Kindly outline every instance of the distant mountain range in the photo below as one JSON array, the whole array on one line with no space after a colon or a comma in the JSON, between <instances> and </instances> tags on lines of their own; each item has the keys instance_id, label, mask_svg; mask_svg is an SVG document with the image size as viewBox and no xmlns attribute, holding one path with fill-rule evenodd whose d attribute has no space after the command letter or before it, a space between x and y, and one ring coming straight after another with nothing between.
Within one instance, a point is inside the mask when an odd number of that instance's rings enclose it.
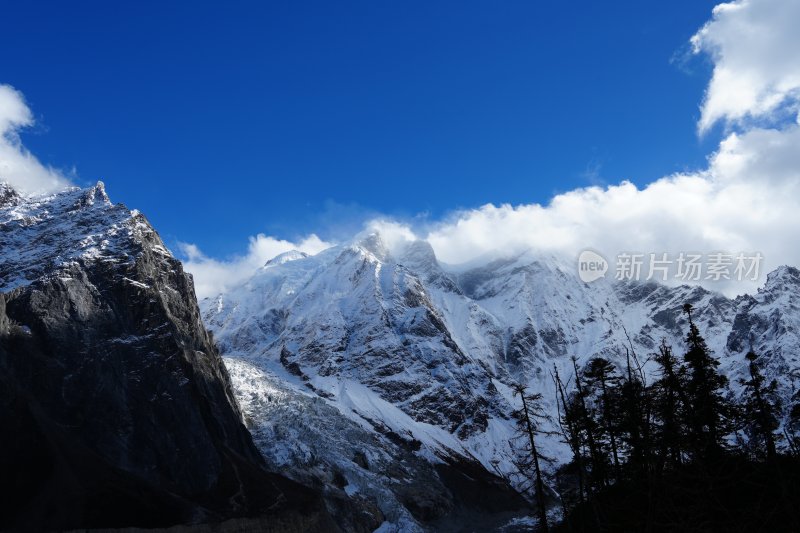
<instances>
[{"instance_id":1,"label":"distant mountain range","mask_svg":"<svg viewBox=\"0 0 800 533\"><path fill-rule=\"evenodd\" d=\"M310 471L345 472L344 492L375 498L388 488L400 504L383 512L405 525L407 509L418 526L428 518L404 503L402 490L406 472L375 478L352 461L356 453L368 455L389 473L407 450L434 463L453 461L506 477L511 471L509 441L514 430L509 415L517 404L510 387L519 382L543 394L547 409L556 416L553 368L566 378L573 374L572 355L583 365L593 356L603 356L624 368L627 350L653 372L655 365L646 362L664 338L680 355L689 326L681 310L687 302L696 308L695 318L737 393L737 380L746 370L744 355L751 348L762 355L767 377L778 378L784 397L795 394L800 371L800 270L784 266L769 274L759 293L732 299L696 286L669 287L652 282L604 280L581 283L574 263L530 252L458 270L443 267L426 241L411 242L391 250L377 232L310 257L292 251L270 261L242 285L200 303L204 321L213 333L233 376L234 386L260 448L275 469L289 469L300 480ZM563 463L568 459L568 448L554 436L542 443L546 454ZM335 417L337 423L290 426L289 421ZM351 428L357 436L332 449L328 443L342 441L342 428ZM273 400L278 389L283 400Z\"/></svg>"},{"instance_id":2,"label":"distant mountain range","mask_svg":"<svg viewBox=\"0 0 800 533\"><path fill-rule=\"evenodd\" d=\"M111 203L101 185L28 199L0 184L0 426L9 437L0 439L0 462L10 497L0 501L0 529L52 529L164 525L218 522L278 531L394 531L523 530L526 526L527 504L509 483L514 384L521 383L542 394L545 408L555 415L554 369L568 379L576 356L579 366L598 354L624 366L627 350L645 365L663 338L681 354L688 325L680 309L688 302L696 309L694 318L738 395L737 379L746 371L744 354L751 349L761 354L766 377L777 379L785 399L795 394L800 371L800 270L786 266L771 272L759 293L732 299L696 286L668 287L657 283L607 280L583 283L571 262L530 252L457 269L441 265L428 242L416 241L390 249L379 234L366 234L313 256L292 251L270 260L247 281L216 297L196 303L192 281L142 214ZM547 438L542 449L557 462L567 462L570 451L555 437Z\"/></svg>"}]
</instances>

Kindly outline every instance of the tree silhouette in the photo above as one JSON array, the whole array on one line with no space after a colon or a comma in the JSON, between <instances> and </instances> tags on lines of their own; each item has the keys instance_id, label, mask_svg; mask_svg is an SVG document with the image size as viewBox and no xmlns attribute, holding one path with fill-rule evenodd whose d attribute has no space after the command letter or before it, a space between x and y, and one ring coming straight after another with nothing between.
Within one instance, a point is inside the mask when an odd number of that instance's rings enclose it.
<instances>
[{"instance_id":1,"label":"tree silhouette","mask_svg":"<svg viewBox=\"0 0 800 533\"><path fill-rule=\"evenodd\" d=\"M713 357L692 318L692 304L685 304L684 309L689 321L689 331L686 338L688 349L684 357L688 370L688 379L686 385L687 406L686 415L690 444L695 458L706 458L719 453L723 447L723 438L730 421L730 407L722 394L728 383L727 378L718 372L719 361Z\"/></svg>"},{"instance_id":2,"label":"tree silhouette","mask_svg":"<svg viewBox=\"0 0 800 533\"><path fill-rule=\"evenodd\" d=\"M659 459L657 470L661 471L666 467L676 467L682 463L682 453L685 442L685 433L681 415L687 411L685 386L686 378L686 370L673 355L671 348L667 345L666 340L662 340L659 351L654 358L659 367L659 376L652 386L652 390L654 417L655 446L658 451Z\"/></svg>"},{"instance_id":3,"label":"tree silhouette","mask_svg":"<svg viewBox=\"0 0 800 533\"><path fill-rule=\"evenodd\" d=\"M756 362L759 357L751 350L745 357L748 362L750 380L739 380L746 390L742 412L745 427L751 438L751 446L758 452L763 451L768 461L773 462L777 454L776 445L777 437L776 433L780 425L778 418L780 410L780 400L777 394L777 381L774 380L767 385Z\"/></svg>"},{"instance_id":4,"label":"tree silhouette","mask_svg":"<svg viewBox=\"0 0 800 533\"><path fill-rule=\"evenodd\" d=\"M589 407L589 390L584 386L583 374L578 367L576 358L572 357L574 376L575 390L569 399L570 405L570 410L575 416L576 427L589 450L589 473L591 482L596 490L608 485L608 459L603 453L598 441L598 426L592 412Z\"/></svg>"},{"instance_id":5,"label":"tree silhouette","mask_svg":"<svg viewBox=\"0 0 800 533\"><path fill-rule=\"evenodd\" d=\"M586 492L586 472L583 454L584 443L579 426L578 417L573 403L568 401L565 386L560 377L557 367L555 365L552 375L556 391L556 403L558 414L558 421L564 441L569 447L573 456L573 466L577 469L578 492L578 501L582 503ZM562 503L564 498L564 493L562 489Z\"/></svg>"},{"instance_id":6,"label":"tree silhouette","mask_svg":"<svg viewBox=\"0 0 800 533\"><path fill-rule=\"evenodd\" d=\"M781 425L781 405L777 381L767 383L755 352L747 353L749 376L740 380L743 393L738 404L729 399L728 379L719 372L719 361L713 357L694 320L692 305L682 307L689 323L683 362L675 356L665 339L649 360L656 364L646 373L637 358L633 368L629 352L623 375L609 360L596 357L581 370L573 356L574 390L569 392L554 369L559 419L565 439L574 455L569 468L578 467L581 499L565 511L565 519L553 528L557 531L800 531L800 422L800 395L796 393L791 402L796 403ZM743 428L749 439L732 440ZM589 472L585 493L580 473ZM614 478L607 478L607 467L614 464ZM656 377L651 386L646 384L648 376ZM778 445L783 437L787 446L782 450Z\"/></svg>"},{"instance_id":7,"label":"tree silhouette","mask_svg":"<svg viewBox=\"0 0 800 533\"><path fill-rule=\"evenodd\" d=\"M621 378L613 364L605 358L597 357L590 360L583 374L589 388L593 390L597 407L595 427L599 428L596 435L600 446L604 445L610 452L614 467L615 477L620 478L620 452L618 443L619 439L619 394Z\"/></svg>"},{"instance_id":8,"label":"tree silhouette","mask_svg":"<svg viewBox=\"0 0 800 533\"><path fill-rule=\"evenodd\" d=\"M646 387L641 374L632 370L630 353L626 351L626 373L618 387L618 415L619 431L622 439L629 449L628 466L635 476L643 477L647 475L653 446L652 439L652 400L650 392Z\"/></svg>"},{"instance_id":9,"label":"tree silhouette","mask_svg":"<svg viewBox=\"0 0 800 533\"><path fill-rule=\"evenodd\" d=\"M525 491L532 491L536 505L540 532L549 532L547 516L546 498L541 465L542 457L536 445L536 437L540 430L539 425L547 417L541 406L542 395L538 393L533 394L527 393L527 388L520 384L515 384L513 388L514 396L520 398L521 407L512 414L517 424L516 437L521 443L512 446L517 452L514 463L520 481L519 486Z\"/></svg>"}]
</instances>

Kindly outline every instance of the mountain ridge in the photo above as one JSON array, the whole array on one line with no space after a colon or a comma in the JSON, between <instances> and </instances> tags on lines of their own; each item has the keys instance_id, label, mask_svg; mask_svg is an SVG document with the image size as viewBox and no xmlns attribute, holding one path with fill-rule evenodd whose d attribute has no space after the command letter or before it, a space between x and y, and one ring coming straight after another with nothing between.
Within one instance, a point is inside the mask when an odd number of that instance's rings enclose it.
<instances>
[{"instance_id":1,"label":"mountain ridge","mask_svg":"<svg viewBox=\"0 0 800 533\"><path fill-rule=\"evenodd\" d=\"M311 395L337 408L344 417L378 433L384 425L420 448L415 453L435 461L450 455L470 458L486 471L510 474L508 442L513 431L508 415L516 405L510 387L519 382L544 395L545 408L555 414L555 393L551 375L554 365L564 377L572 374L572 355L582 364L597 355L623 366L625 349L632 349L645 361L663 339L680 352L688 324L681 310L686 302L696 307L693 315L734 386L745 370L744 353L751 348L761 352L767 378L779 378L785 398L793 394L798 367L800 275L790 266L772 271L758 293L730 298L695 285L668 286L653 282L599 280L589 285L579 281L575 267L562 260L528 252L466 269L445 270L428 242L417 241L391 250L376 233L349 243L260 272L242 284L217 297L200 301L205 323L213 331L228 364L248 364L285 383L297 394ZM556 438L544 438L544 451L558 462L566 462L568 451Z\"/></svg>"},{"instance_id":2,"label":"mountain ridge","mask_svg":"<svg viewBox=\"0 0 800 533\"><path fill-rule=\"evenodd\" d=\"M318 493L267 471L263 459L244 426L227 371L209 333L202 324L192 281L142 214L111 203L101 182L88 189L68 189L52 196L22 197L7 186L0 188L0 425L12 438L0 439L0 464L8 496L0 501L0 528L26 531L129 526L160 527L256 517L265 529L282 522L289 530L325 530L336 529Z\"/></svg>"}]
</instances>

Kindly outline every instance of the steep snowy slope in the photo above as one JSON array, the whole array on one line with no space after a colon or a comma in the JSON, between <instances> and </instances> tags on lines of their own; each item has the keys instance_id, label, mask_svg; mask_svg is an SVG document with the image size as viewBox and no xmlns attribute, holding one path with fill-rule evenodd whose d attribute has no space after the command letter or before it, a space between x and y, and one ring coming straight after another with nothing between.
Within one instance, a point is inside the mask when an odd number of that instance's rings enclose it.
<instances>
[{"instance_id":1,"label":"steep snowy slope","mask_svg":"<svg viewBox=\"0 0 800 533\"><path fill-rule=\"evenodd\" d=\"M46 197L24 198L0 184L0 431L0 466L4 495L0 502L0 528L18 531L60 530L93 527L156 526L219 520L237 516L259 515L263 529L282 523L284 529L304 530L332 526L319 494L265 470L264 462L243 424L222 359L202 323L191 280L143 216L109 200L101 183L87 190L73 189Z\"/></svg>"},{"instance_id":2,"label":"steep snowy slope","mask_svg":"<svg viewBox=\"0 0 800 533\"><path fill-rule=\"evenodd\" d=\"M490 381L490 371L477 360L467 356L452 338L440 312L431 300L422 282L402 264L394 262L378 237L374 235L353 246L329 250L315 257L266 266L241 288L216 300L206 317L226 355L250 356L261 355L278 364L324 395L346 397L344 386L348 380L360 384L420 422L435 425L462 436L484 430L497 393Z\"/></svg>"},{"instance_id":3,"label":"steep snowy slope","mask_svg":"<svg viewBox=\"0 0 800 533\"><path fill-rule=\"evenodd\" d=\"M384 402L368 406L375 398L368 394L353 401L354 391L350 390L349 406L340 409L314 394L304 393L249 362L239 359L225 358L248 424L270 467L306 484L321 486L328 502L334 507L347 500L367 514L384 522L386 531L422 531L420 524L435 525L440 530L460 530L482 524L486 530L493 530L525 512L526 503L498 478L483 472L467 471L451 457L420 453L423 445L411 435L396 433L411 422L398 409ZM427 429L457 446L455 440L439 428ZM419 428L423 439L425 429Z\"/></svg>"},{"instance_id":4,"label":"steep snowy slope","mask_svg":"<svg viewBox=\"0 0 800 533\"><path fill-rule=\"evenodd\" d=\"M443 268L427 242L417 241L390 252L378 234L372 234L309 258L294 254L269 262L246 283L216 298L201 302L206 324L213 331L223 353L282 380L298 394L308 394L373 433L386 426L410 443L418 443L418 455L435 461L456 456L479 462L486 471L508 471L508 440L513 428L508 416L515 404L509 387L519 381L542 393L554 412L551 371L555 365L564 376L570 376L572 355L582 362L600 354L622 364L626 348L632 348L644 361L664 338L680 351L688 324L680 310L687 301L696 307L696 319L709 343L732 376L741 371L744 353L752 346L769 358L768 373L782 377L787 392L793 385L785 377L797 371L800 277L796 269L784 268L772 273L759 294L730 299L697 287L603 280L588 284L580 282L572 263L529 253L468 268ZM564 448L554 439L544 444L549 455L564 457ZM251 407L255 430L267 422L260 408ZM243 385L234 379L239 394Z\"/></svg>"}]
</instances>

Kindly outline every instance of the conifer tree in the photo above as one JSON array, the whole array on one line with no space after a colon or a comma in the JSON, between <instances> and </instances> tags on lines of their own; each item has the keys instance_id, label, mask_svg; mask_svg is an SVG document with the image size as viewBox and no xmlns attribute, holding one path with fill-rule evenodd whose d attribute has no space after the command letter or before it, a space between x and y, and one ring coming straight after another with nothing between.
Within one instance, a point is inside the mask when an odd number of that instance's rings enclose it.
<instances>
[{"instance_id":1,"label":"conifer tree","mask_svg":"<svg viewBox=\"0 0 800 533\"><path fill-rule=\"evenodd\" d=\"M800 458L800 403L795 403L790 411L788 419L785 424L783 432L787 442L791 455L796 458Z\"/></svg>"},{"instance_id":2,"label":"conifer tree","mask_svg":"<svg viewBox=\"0 0 800 533\"><path fill-rule=\"evenodd\" d=\"M728 382L727 378L718 372L719 361L711 355L705 341L692 319L692 305L687 303L683 306L689 321L689 331L686 338L688 349L684 357L688 368L687 395L688 402L687 419L690 438L695 458L706 458L718 454L723 448L723 438L728 431L730 420L730 407L723 396L723 392Z\"/></svg>"},{"instance_id":3,"label":"conifer tree","mask_svg":"<svg viewBox=\"0 0 800 533\"><path fill-rule=\"evenodd\" d=\"M629 354L626 349L627 356L625 376L619 386L619 429L622 440L628 445L629 451L628 467L637 475L644 475L647 471L652 446L650 422L651 412L650 397L640 374L633 371Z\"/></svg>"},{"instance_id":4,"label":"conifer tree","mask_svg":"<svg viewBox=\"0 0 800 533\"><path fill-rule=\"evenodd\" d=\"M686 412L686 394L685 390L686 374L686 369L681 365L663 338L658 353L653 360L659 365L658 379L652 384L652 393L655 424L654 431L655 446L659 455L658 471L662 470L665 466L676 467L682 463L683 450L685 441L685 433L682 421L682 414Z\"/></svg>"},{"instance_id":5,"label":"conifer tree","mask_svg":"<svg viewBox=\"0 0 800 533\"><path fill-rule=\"evenodd\" d=\"M572 356L572 361L574 370L575 390L570 399L570 409L574 413L578 431L582 434L583 438L589 450L589 472L593 486L598 489L608 485L607 467L608 461L601 451L598 441L598 429L593 415L589 407L589 392L584 385L581 371L578 367L576 358Z\"/></svg>"},{"instance_id":6,"label":"conifer tree","mask_svg":"<svg viewBox=\"0 0 800 533\"><path fill-rule=\"evenodd\" d=\"M514 462L523 491L532 491L535 500L539 524L539 531L544 532L549 531L547 517L543 477L541 467L542 456L536 445L536 437L540 430L539 424L548 417L541 406L542 395L538 393L530 394L523 385L517 384L513 388L515 397L520 397L521 407L512 414L517 424L517 442L511 446L518 452Z\"/></svg>"},{"instance_id":7,"label":"conifer tree","mask_svg":"<svg viewBox=\"0 0 800 533\"><path fill-rule=\"evenodd\" d=\"M597 357L590 360L584 374L588 387L594 389L596 400L597 421L595 425L598 429L597 438L601 441L605 440L613 461L615 475L619 480L621 469L620 465L618 401L620 382L621 378L613 364L605 358Z\"/></svg>"},{"instance_id":8,"label":"conifer tree","mask_svg":"<svg viewBox=\"0 0 800 533\"><path fill-rule=\"evenodd\" d=\"M745 392L739 404L727 399L727 378L719 373L719 361L714 358L694 321L693 308L687 304L684 308L689 324L683 361L676 357L664 339L651 360L656 364L655 380L649 387L647 381L653 375L629 353L626 367L616 368L603 358L592 359L583 371L572 358L575 371L574 391L569 395L556 370L553 374L563 435L573 452L575 466L585 462L587 477L586 500L568 510L557 531L727 531L741 530L800 531L800 407L800 391L789 400L794 405L781 425L781 404L776 381L767 382L755 353L747 353L749 375L739 381ZM726 443L737 428L737 422L742 422L749 438ZM611 487L607 476L612 463L621 470ZM784 440L790 454L778 455L778 442Z\"/></svg>"},{"instance_id":9,"label":"conifer tree","mask_svg":"<svg viewBox=\"0 0 800 533\"><path fill-rule=\"evenodd\" d=\"M558 421L564 440L572 452L573 456L573 464L577 470L578 484L578 500L582 503L586 494L585 479L586 475L584 462L583 451L584 445L581 433L579 429L576 414L574 409L572 403L568 402L564 384L561 379L557 368L554 363L554 369L552 375L557 394L556 403L558 414Z\"/></svg>"},{"instance_id":10,"label":"conifer tree","mask_svg":"<svg viewBox=\"0 0 800 533\"><path fill-rule=\"evenodd\" d=\"M780 410L780 400L777 395L777 381L773 380L767 386L756 361L759 357L751 350L745 357L748 362L750 380L739 380L745 389L745 396L742 411L745 427L751 438L751 442L758 451L763 451L768 461L773 461L776 456L776 433L780 425L778 418L778 414Z\"/></svg>"}]
</instances>

